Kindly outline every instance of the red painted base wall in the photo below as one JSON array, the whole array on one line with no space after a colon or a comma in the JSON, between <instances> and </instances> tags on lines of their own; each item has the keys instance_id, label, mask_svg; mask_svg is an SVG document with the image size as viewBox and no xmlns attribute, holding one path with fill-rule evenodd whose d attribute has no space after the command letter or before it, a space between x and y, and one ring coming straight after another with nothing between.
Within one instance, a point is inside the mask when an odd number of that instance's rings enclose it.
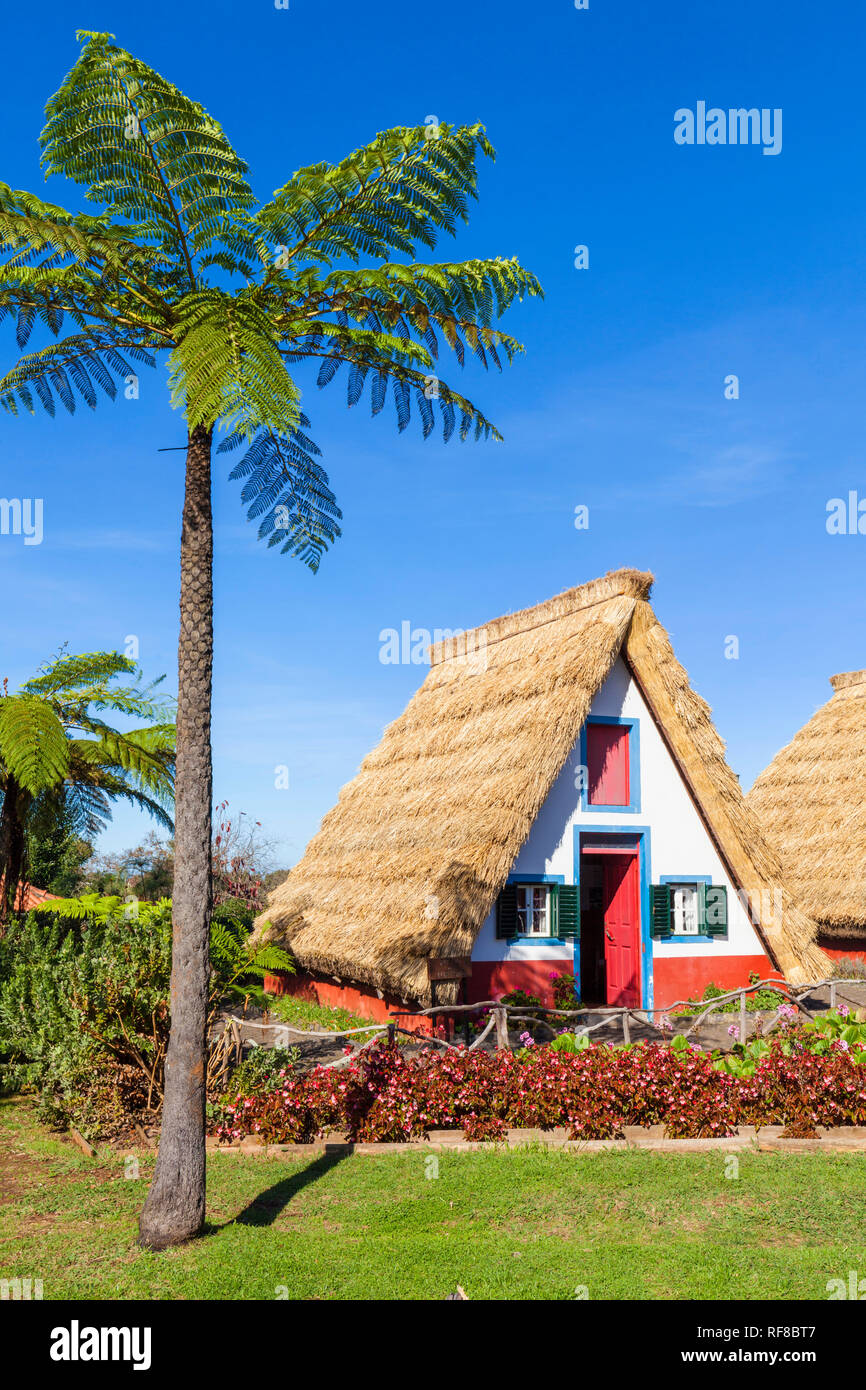
<instances>
[{"instance_id":1,"label":"red painted base wall","mask_svg":"<svg viewBox=\"0 0 866 1390\"><path fill-rule=\"evenodd\" d=\"M731 990L748 984L750 972L758 972L760 979L783 978L765 955L726 956L720 955L685 955L658 957L653 962L654 984L654 1009L665 1009L680 1000L691 998L701 998L707 985L712 982L724 990Z\"/></svg>"},{"instance_id":2,"label":"red painted base wall","mask_svg":"<svg viewBox=\"0 0 866 1390\"><path fill-rule=\"evenodd\" d=\"M866 945L862 937L853 938L825 937L818 935L818 944L832 959L837 960L843 958L854 958L866 964Z\"/></svg>"},{"instance_id":3,"label":"red painted base wall","mask_svg":"<svg viewBox=\"0 0 866 1390\"><path fill-rule=\"evenodd\" d=\"M554 1003L552 975L573 974L571 963L551 959L531 961L473 961L471 977L468 982L467 998L469 1002L493 1000L519 989L540 999L543 1003L553 1008Z\"/></svg>"},{"instance_id":4,"label":"red painted base wall","mask_svg":"<svg viewBox=\"0 0 866 1390\"><path fill-rule=\"evenodd\" d=\"M415 1007L387 993L381 997L373 989L321 979L299 971L295 976L277 972L264 976L264 990L277 996L286 994L330 1008L341 1008L376 1023L396 1022L408 1030L423 1033L431 1032L430 1020L407 1017L393 1018L393 1012Z\"/></svg>"}]
</instances>

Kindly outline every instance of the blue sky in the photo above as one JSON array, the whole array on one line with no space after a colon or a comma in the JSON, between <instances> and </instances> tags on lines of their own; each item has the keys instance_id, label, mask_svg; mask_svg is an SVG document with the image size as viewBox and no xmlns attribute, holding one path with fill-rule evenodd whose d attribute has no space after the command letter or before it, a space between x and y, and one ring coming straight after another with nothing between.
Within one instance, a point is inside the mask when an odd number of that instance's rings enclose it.
<instances>
[{"instance_id":1,"label":"blue sky","mask_svg":"<svg viewBox=\"0 0 866 1390\"><path fill-rule=\"evenodd\" d=\"M350 412L340 376L322 393L302 370L303 401L344 514L344 534L316 574L258 544L221 459L216 466L215 795L260 821L292 864L344 783L423 678L423 666L381 664L379 632L388 627L468 627L624 564L656 573L655 605L696 688L708 701L745 787L829 693L829 674L866 665L863 578L866 535L827 535L827 500L866 490L862 443L866 345L862 67L866 22L862 9L752 0L696 8L594 0L581 12L569 1L462 0L415 6L383 0L291 0L287 11L268 3L49 4L7 15L0 179L76 206L79 192L39 173L37 140L44 104L76 57L74 28L105 29L212 111L251 166L255 190L265 197L302 164L339 158L389 125L484 120L496 149L468 227L439 246L440 259L515 254L541 278L547 297L512 309L502 325L525 342L528 354L498 377L473 366L443 370L503 430L505 444L423 441L416 423L399 436L392 409L371 420L367 396ZM141 397L60 418L0 418L0 496L44 498L44 543L0 535L0 672L14 687L65 640L74 651L117 647L135 633L145 674L175 677L182 454L155 451L184 441L182 421L169 408L163 370L142 370ZM677 146L673 112L697 104L783 109L783 150L769 158L756 146ZM134 844L148 824L124 809L103 838L103 849ZM14 362L14 333L1 326L0 363ZM575 245L589 246L589 269L574 269ZM724 399L724 378L738 375L740 399ZM589 506L589 529L574 529L575 506ZM739 637L740 659L725 659L725 638ZM275 788L274 767L289 767L289 789Z\"/></svg>"}]
</instances>

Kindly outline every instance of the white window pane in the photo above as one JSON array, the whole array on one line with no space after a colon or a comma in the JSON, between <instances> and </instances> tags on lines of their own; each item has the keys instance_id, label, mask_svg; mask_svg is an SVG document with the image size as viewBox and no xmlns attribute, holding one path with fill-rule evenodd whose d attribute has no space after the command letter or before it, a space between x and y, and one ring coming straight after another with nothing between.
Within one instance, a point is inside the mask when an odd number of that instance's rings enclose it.
<instances>
[{"instance_id":1,"label":"white window pane","mask_svg":"<svg viewBox=\"0 0 866 1390\"><path fill-rule=\"evenodd\" d=\"M699 930L698 917L698 891L696 883L671 885L672 889L674 925L674 933L680 935L697 935Z\"/></svg>"},{"instance_id":2,"label":"white window pane","mask_svg":"<svg viewBox=\"0 0 866 1390\"><path fill-rule=\"evenodd\" d=\"M518 934L527 934L527 903L528 891L526 887L518 886L517 891L517 902Z\"/></svg>"},{"instance_id":3,"label":"white window pane","mask_svg":"<svg viewBox=\"0 0 866 1390\"><path fill-rule=\"evenodd\" d=\"M550 934L549 889L546 885L520 885L517 889L518 932L522 935L535 936L546 936Z\"/></svg>"}]
</instances>

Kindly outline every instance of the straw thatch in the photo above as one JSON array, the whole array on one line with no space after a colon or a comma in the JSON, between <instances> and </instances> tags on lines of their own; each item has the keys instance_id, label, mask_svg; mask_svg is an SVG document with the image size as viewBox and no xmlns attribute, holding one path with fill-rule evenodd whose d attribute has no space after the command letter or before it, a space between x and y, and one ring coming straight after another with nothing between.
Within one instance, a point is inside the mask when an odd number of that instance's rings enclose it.
<instances>
[{"instance_id":1,"label":"straw thatch","mask_svg":"<svg viewBox=\"0 0 866 1390\"><path fill-rule=\"evenodd\" d=\"M594 698L620 653L633 669L693 793L702 806L736 882L752 892L779 886L778 866L747 809L704 702L694 694L647 602L653 576L625 568L433 648L428 678L346 788L288 879L274 891L266 915L273 938L288 945L302 967L416 1000L430 1001L427 958L470 955L474 941L576 740ZM760 924L771 958L794 980L824 963L813 944L814 926L786 897L782 924Z\"/></svg>"},{"instance_id":2,"label":"straw thatch","mask_svg":"<svg viewBox=\"0 0 866 1390\"><path fill-rule=\"evenodd\" d=\"M833 695L778 754L758 778L748 798L780 854L787 879L825 936L866 936L866 671L855 671L830 677Z\"/></svg>"}]
</instances>

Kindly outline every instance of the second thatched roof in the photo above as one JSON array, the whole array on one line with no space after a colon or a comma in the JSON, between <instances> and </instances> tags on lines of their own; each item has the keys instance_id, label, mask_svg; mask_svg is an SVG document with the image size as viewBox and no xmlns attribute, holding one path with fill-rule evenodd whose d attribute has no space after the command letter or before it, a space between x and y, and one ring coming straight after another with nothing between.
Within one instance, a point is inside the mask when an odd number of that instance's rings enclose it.
<instances>
[{"instance_id":1,"label":"second thatched roof","mask_svg":"<svg viewBox=\"0 0 866 1390\"><path fill-rule=\"evenodd\" d=\"M832 696L776 756L756 781L747 799L760 816L766 832L780 854L786 877L811 915L828 936L866 935L866 670L831 676Z\"/></svg>"},{"instance_id":2,"label":"second thatched roof","mask_svg":"<svg viewBox=\"0 0 866 1390\"><path fill-rule=\"evenodd\" d=\"M815 927L782 886L779 865L745 803L704 700L695 694L648 602L653 576L625 568L431 649L431 668L420 689L344 789L296 867L274 893L260 924L271 923L270 937L289 946L301 967L429 1003L428 959L467 955L588 716L594 698L620 654L631 668L736 885L750 893L756 914L781 891L782 911L756 923L769 955L790 980L801 981L825 974L826 959L814 944Z\"/></svg>"}]
</instances>

